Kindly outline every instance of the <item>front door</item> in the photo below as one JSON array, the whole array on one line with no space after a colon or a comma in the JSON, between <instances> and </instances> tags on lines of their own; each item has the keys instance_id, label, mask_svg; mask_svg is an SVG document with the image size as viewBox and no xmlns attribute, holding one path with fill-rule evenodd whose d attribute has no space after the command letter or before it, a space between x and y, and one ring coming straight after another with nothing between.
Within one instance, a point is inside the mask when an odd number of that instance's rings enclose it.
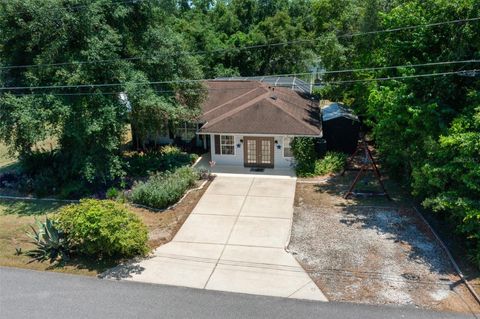
<instances>
[{"instance_id":1,"label":"front door","mask_svg":"<svg viewBox=\"0 0 480 319\"><path fill-rule=\"evenodd\" d=\"M244 137L244 167L265 167L274 168L274 139L270 137Z\"/></svg>"}]
</instances>

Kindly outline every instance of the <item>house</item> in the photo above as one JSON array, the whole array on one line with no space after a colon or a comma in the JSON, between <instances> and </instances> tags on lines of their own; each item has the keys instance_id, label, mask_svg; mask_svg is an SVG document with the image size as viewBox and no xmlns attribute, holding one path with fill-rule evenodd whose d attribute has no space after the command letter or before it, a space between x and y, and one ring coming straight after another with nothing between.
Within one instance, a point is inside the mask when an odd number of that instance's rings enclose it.
<instances>
[{"instance_id":1,"label":"house","mask_svg":"<svg viewBox=\"0 0 480 319\"><path fill-rule=\"evenodd\" d=\"M289 88L277 87L258 81L230 80L212 80L205 83L208 89L208 96L202 107L202 114L199 120L199 127L197 134L203 142L205 148L210 151L212 160L221 165L236 165L248 167L275 168L284 168L292 166L293 156L290 144L292 138L297 136L322 137L320 110L317 104L311 99Z\"/></svg>"}]
</instances>

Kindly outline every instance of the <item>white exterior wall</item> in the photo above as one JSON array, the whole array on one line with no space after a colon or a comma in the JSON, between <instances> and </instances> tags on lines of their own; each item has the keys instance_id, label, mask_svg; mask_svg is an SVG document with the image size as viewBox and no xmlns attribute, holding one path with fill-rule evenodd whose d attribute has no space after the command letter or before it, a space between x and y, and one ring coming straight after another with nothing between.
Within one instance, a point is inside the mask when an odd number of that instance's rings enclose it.
<instances>
[{"instance_id":1,"label":"white exterior wall","mask_svg":"<svg viewBox=\"0 0 480 319\"><path fill-rule=\"evenodd\" d=\"M215 154L215 146L214 135L212 134L210 135L211 153L211 159L216 162L217 165L235 165L244 166L244 144L239 141L243 139L245 135L234 135L235 147L235 155L225 155ZM272 137L279 143L274 145L274 168L287 168L293 166L293 158L285 158L283 155L283 136L279 136L263 135L260 134L256 135L248 135L246 136L268 137ZM233 135L231 134L217 134L220 135ZM281 145L279 150L278 145Z\"/></svg>"}]
</instances>

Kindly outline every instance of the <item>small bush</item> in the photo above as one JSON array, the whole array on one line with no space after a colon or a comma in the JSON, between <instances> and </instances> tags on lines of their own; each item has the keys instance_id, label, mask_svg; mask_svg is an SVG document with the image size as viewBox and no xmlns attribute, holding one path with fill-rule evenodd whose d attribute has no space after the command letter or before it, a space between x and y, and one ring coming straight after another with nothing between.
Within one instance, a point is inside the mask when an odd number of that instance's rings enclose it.
<instances>
[{"instance_id":1,"label":"small bush","mask_svg":"<svg viewBox=\"0 0 480 319\"><path fill-rule=\"evenodd\" d=\"M298 176L303 177L313 176L315 173L315 163L317 156L315 149L315 139L308 137L295 137L292 141L291 145L296 164L295 168Z\"/></svg>"},{"instance_id":2,"label":"small bush","mask_svg":"<svg viewBox=\"0 0 480 319\"><path fill-rule=\"evenodd\" d=\"M320 159L315 162L315 175L324 175L341 171L344 167L347 157L344 153L334 152L327 152L324 158Z\"/></svg>"},{"instance_id":3,"label":"small bush","mask_svg":"<svg viewBox=\"0 0 480 319\"><path fill-rule=\"evenodd\" d=\"M34 261L43 262L48 260L51 263L61 263L69 259L69 248L63 232L59 229L52 220L47 217L46 218L45 222L40 222L37 218L36 221L37 230L31 225L32 232L27 232L27 235L36 248L25 252L26 255L32 258L29 263ZM22 254L21 249L17 249L17 254Z\"/></svg>"},{"instance_id":4,"label":"small bush","mask_svg":"<svg viewBox=\"0 0 480 319\"><path fill-rule=\"evenodd\" d=\"M106 198L112 200L116 199L119 195L119 190L114 187L110 187L106 192Z\"/></svg>"},{"instance_id":5,"label":"small bush","mask_svg":"<svg viewBox=\"0 0 480 319\"><path fill-rule=\"evenodd\" d=\"M158 173L152 176L145 182L138 183L132 188L131 199L135 203L159 209L165 208L175 203L184 195L188 188L194 185L195 181L199 179L199 174L196 170L189 167L182 167L173 172Z\"/></svg>"},{"instance_id":6,"label":"small bush","mask_svg":"<svg viewBox=\"0 0 480 319\"><path fill-rule=\"evenodd\" d=\"M75 180L67 182L62 186L58 186L61 187L59 194L60 199L61 198L68 199L77 199L91 193L91 190L86 186L85 182L84 182L80 180Z\"/></svg>"},{"instance_id":7,"label":"small bush","mask_svg":"<svg viewBox=\"0 0 480 319\"><path fill-rule=\"evenodd\" d=\"M78 204L69 205L61 208L57 216L58 227L64 232L70 247L80 254L117 258L126 257L132 257L138 255L142 255L148 252L147 242L148 238L147 228L137 216L129 211L122 205L109 200L104 200L84 199Z\"/></svg>"},{"instance_id":8,"label":"small bush","mask_svg":"<svg viewBox=\"0 0 480 319\"><path fill-rule=\"evenodd\" d=\"M164 145L166 146L162 146L160 151L162 154L169 155L177 155L182 154L182 150L178 147L171 145Z\"/></svg>"}]
</instances>

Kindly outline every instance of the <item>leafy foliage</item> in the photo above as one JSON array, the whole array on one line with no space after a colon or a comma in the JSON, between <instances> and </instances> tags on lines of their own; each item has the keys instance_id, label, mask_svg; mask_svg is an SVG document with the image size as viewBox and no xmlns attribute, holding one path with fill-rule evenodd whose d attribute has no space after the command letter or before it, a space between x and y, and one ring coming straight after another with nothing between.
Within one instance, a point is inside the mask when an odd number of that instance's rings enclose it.
<instances>
[{"instance_id":1,"label":"leafy foliage","mask_svg":"<svg viewBox=\"0 0 480 319\"><path fill-rule=\"evenodd\" d=\"M472 108L472 112L470 116L457 117L445 135L441 135L437 140L428 145L427 159L423 165L414 168L412 176L412 185L414 193L425 198L424 205L438 212L449 213L450 220L457 224L457 229L469 238L473 247L477 247L477 251L472 254L476 264L480 266L480 129L480 105L478 101Z\"/></svg>"},{"instance_id":2,"label":"leafy foliage","mask_svg":"<svg viewBox=\"0 0 480 319\"><path fill-rule=\"evenodd\" d=\"M315 165L315 175L324 175L341 171L345 167L347 157L346 154L337 152L327 152L323 159L316 160Z\"/></svg>"},{"instance_id":3,"label":"leafy foliage","mask_svg":"<svg viewBox=\"0 0 480 319\"><path fill-rule=\"evenodd\" d=\"M124 156L127 164L126 171L129 176L138 177L144 176L150 173L155 173L160 171L173 170L179 167L192 164L198 159L198 155L194 154L190 154L182 151L177 147L173 146L164 146L158 151L134 152L126 153Z\"/></svg>"},{"instance_id":4,"label":"leafy foliage","mask_svg":"<svg viewBox=\"0 0 480 319\"><path fill-rule=\"evenodd\" d=\"M21 165L23 172L28 178L22 185L23 191L30 193L31 192L40 197L51 195L56 195L61 198L79 198L91 192L90 188L91 184L84 180L80 179L72 179L72 175L68 173L70 170L66 165L67 161L59 150L52 150L50 151L43 150L39 151L34 151L27 154L23 155Z\"/></svg>"},{"instance_id":5,"label":"leafy foliage","mask_svg":"<svg viewBox=\"0 0 480 319\"><path fill-rule=\"evenodd\" d=\"M2 65L31 65L30 67L6 69L0 73L0 84L10 87L50 86L73 86L61 89L25 90L2 91L0 98L0 136L8 145L11 151L19 154L21 160L32 153L37 145L48 137L58 141L58 153L61 160L56 162L58 170L41 172L43 181L50 179L58 188L57 179L80 180L86 185L106 185L124 176L120 147L127 120L135 127L134 141L143 140L168 120L172 123L192 119L197 115L200 103L204 97L201 83L172 83L154 87L143 84L149 81L170 80L174 78L202 78L202 72L195 57L189 54L176 54L189 49L181 33L172 28L172 8L166 4L148 1L115 3L101 0L96 0L78 6L68 2L56 0L41 1L28 0L0 2L0 60ZM74 87L85 84L102 85L106 83L114 84L106 87ZM115 92L123 92L129 100L123 99ZM78 61L88 61L93 63L75 63ZM133 56L141 59L125 59Z\"/></svg>"},{"instance_id":6,"label":"leafy foliage","mask_svg":"<svg viewBox=\"0 0 480 319\"><path fill-rule=\"evenodd\" d=\"M106 196L107 199L111 200L115 200L119 195L119 191L118 189L114 187L109 187L111 188L107 189Z\"/></svg>"},{"instance_id":7,"label":"leafy foliage","mask_svg":"<svg viewBox=\"0 0 480 319\"><path fill-rule=\"evenodd\" d=\"M30 262L38 261L39 262L50 261L51 264L56 262L60 263L69 260L69 247L63 232L59 230L53 221L47 217L44 223L36 219L37 230L31 225L32 232L27 232L27 236L31 239L36 248L25 252L24 254L32 258Z\"/></svg>"},{"instance_id":8,"label":"leafy foliage","mask_svg":"<svg viewBox=\"0 0 480 319\"><path fill-rule=\"evenodd\" d=\"M192 187L199 178L199 173L194 169L190 167L183 167L171 172L158 173L153 175L145 182L140 182L135 185L132 190L131 196L132 202L158 209L165 208L175 203L184 195L188 188Z\"/></svg>"},{"instance_id":9,"label":"leafy foliage","mask_svg":"<svg viewBox=\"0 0 480 319\"><path fill-rule=\"evenodd\" d=\"M389 169L390 174L411 184L413 194L423 201L424 206L445 216L465 236L467 245L471 250L476 262L480 267L479 215L479 182L478 115L480 83L477 78L458 75L441 76L401 80L358 85L342 89L349 94L355 106L367 118L383 161ZM478 57L480 45L480 25L476 23L466 23L461 25L451 24L430 28L419 28L409 31L371 36L369 49L358 43L355 60L362 64L370 60L376 65L395 65L462 60ZM480 9L473 1L467 0L452 2L430 1L400 1L377 15L376 23L384 29L454 20L479 15ZM455 65L423 68L398 68L393 71L382 70L357 74L363 77L379 77L393 75L406 76L459 70ZM471 64L461 68L472 68Z\"/></svg>"},{"instance_id":10,"label":"leafy foliage","mask_svg":"<svg viewBox=\"0 0 480 319\"><path fill-rule=\"evenodd\" d=\"M64 232L70 247L80 254L91 255L99 257L118 258L126 258L144 254L148 252L147 242L148 238L147 228L137 216L129 211L121 204L108 200L83 199L79 204L74 204L63 207L59 210L57 217L58 227Z\"/></svg>"},{"instance_id":11,"label":"leafy foliage","mask_svg":"<svg viewBox=\"0 0 480 319\"><path fill-rule=\"evenodd\" d=\"M315 173L315 163L317 156L315 149L315 138L307 137L296 137L292 139L291 145L292 151L295 159L296 167L295 165L296 172L298 176L303 177L313 176Z\"/></svg>"}]
</instances>

